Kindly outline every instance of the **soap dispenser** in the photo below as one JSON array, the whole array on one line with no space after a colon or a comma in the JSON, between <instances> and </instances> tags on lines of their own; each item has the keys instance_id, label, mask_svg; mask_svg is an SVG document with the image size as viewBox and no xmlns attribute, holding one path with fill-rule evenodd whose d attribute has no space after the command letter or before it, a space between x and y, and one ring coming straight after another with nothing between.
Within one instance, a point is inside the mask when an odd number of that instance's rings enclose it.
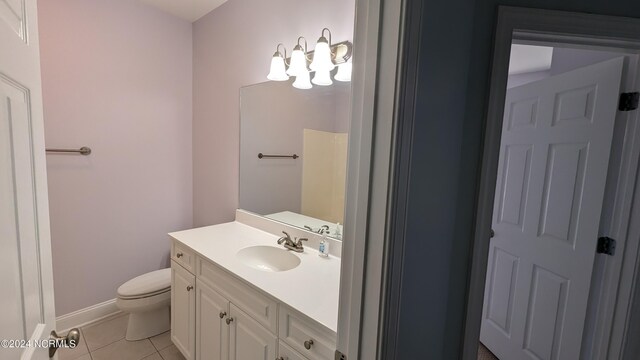
<instances>
[{"instance_id":1,"label":"soap dispenser","mask_svg":"<svg viewBox=\"0 0 640 360\"><path fill-rule=\"evenodd\" d=\"M322 238L319 244L318 255L322 257L328 257L329 255L329 243L326 236L326 232L322 232Z\"/></svg>"}]
</instances>

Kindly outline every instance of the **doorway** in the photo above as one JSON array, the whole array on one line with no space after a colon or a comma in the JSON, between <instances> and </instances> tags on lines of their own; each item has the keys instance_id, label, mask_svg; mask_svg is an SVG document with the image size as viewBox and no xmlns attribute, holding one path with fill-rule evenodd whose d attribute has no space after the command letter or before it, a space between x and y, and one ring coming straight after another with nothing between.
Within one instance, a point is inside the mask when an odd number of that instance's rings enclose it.
<instances>
[{"instance_id":1,"label":"doorway","mask_svg":"<svg viewBox=\"0 0 640 360\"><path fill-rule=\"evenodd\" d=\"M481 303L479 341L476 345L477 359L622 359L629 319L628 312L633 301L631 289L636 275L634 270L624 270L638 262L638 239L628 236L627 229L636 219L631 216L632 195L637 181L638 152L637 109L625 105L638 85L638 43L607 40L594 35L595 19L609 24L613 19L574 13L569 21L566 14L522 9L502 9L496 44L487 135L477 228L476 245L474 252L474 271L479 271L478 262L484 262L482 300L471 284L469 321L473 316L473 299ZM558 30L560 19L572 29L570 36ZM465 346L466 358L472 359L467 348L472 346L469 326ZM613 34L612 26L603 26L599 30ZM492 165L488 156L495 156L496 163ZM615 240L617 249L607 248ZM486 181L490 176L493 180L490 186Z\"/></svg>"}]
</instances>

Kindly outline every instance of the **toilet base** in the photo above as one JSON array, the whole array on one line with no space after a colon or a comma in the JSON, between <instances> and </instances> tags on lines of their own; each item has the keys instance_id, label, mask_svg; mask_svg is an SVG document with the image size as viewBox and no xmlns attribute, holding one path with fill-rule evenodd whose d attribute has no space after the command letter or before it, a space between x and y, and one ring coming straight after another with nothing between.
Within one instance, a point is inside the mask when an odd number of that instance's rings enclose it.
<instances>
[{"instance_id":1,"label":"toilet base","mask_svg":"<svg viewBox=\"0 0 640 360\"><path fill-rule=\"evenodd\" d=\"M145 339L162 333L170 330L171 323L170 318L170 306L164 306L157 309L145 312L133 312L129 314L128 325L125 338L129 341L133 341Z\"/></svg>"}]
</instances>

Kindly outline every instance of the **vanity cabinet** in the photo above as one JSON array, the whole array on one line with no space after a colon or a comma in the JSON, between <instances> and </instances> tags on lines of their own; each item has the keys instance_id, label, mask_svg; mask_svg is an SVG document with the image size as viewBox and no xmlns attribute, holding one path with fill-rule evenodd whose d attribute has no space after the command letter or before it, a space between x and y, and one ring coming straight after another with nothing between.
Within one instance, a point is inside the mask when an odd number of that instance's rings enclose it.
<instances>
[{"instance_id":1,"label":"vanity cabinet","mask_svg":"<svg viewBox=\"0 0 640 360\"><path fill-rule=\"evenodd\" d=\"M196 359L201 360L224 360L228 359L228 344L230 331L228 326L225 321L230 311L229 307L230 302L222 296L201 281L196 280L196 312L198 315L196 318Z\"/></svg>"},{"instance_id":2,"label":"vanity cabinet","mask_svg":"<svg viewBox=\"0 0 640 360\"><path fill-rule=\"evenodd\" d=\"M196 302L195 289L196 283L195 276L180 265L176 261L172 261L171 272L171 340L187 359L194 359L195 347L195 338Z\"/></svg>"},{"instance_id":3,"label":"vanity cabinet","mask_svg":"<svg viewBox=\"0 0 640 360\"><path fill-rule=\"evenodd\" d=\"M229 360L243 360L247 359L264 360L271 360L276 358L278 340L276 336L270 332L233 304L231 304L231 310L229 320L231 320L230 329L229 354Z\"/></svg>"},{"instance_id":4,"label":"vanity cabinet","mask_svg":"<svg viewBox=\"0 0 640 360\"><path fill-rule=\"evenodd\" d=\"M336 340L335 333L274 299L270 296L239 279L208 260L190 251L180 243L174 242L172 249L172 320L171 339L187 360L320 360L333 359Z\"/></svg>"}]
</instances>

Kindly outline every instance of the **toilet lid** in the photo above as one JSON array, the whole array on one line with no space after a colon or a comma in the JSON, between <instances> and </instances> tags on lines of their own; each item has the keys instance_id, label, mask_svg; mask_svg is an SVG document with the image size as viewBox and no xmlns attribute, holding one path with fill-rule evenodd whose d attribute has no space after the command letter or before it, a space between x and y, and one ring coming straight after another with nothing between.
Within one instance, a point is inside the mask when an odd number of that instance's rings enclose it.
<instances>
[{"instance_id":1,"label":"toilet lid","mask_svg":"<svg viewBox=\"0 0 640 360\"><path fill-rule=\"evenodd\" d=\"M169 290L171 285L171 268L166 268L141 275L128 281L119 287L117 291L119 297L124 298L142 297L164 292Z\"/></svg>"}]
</instances>

